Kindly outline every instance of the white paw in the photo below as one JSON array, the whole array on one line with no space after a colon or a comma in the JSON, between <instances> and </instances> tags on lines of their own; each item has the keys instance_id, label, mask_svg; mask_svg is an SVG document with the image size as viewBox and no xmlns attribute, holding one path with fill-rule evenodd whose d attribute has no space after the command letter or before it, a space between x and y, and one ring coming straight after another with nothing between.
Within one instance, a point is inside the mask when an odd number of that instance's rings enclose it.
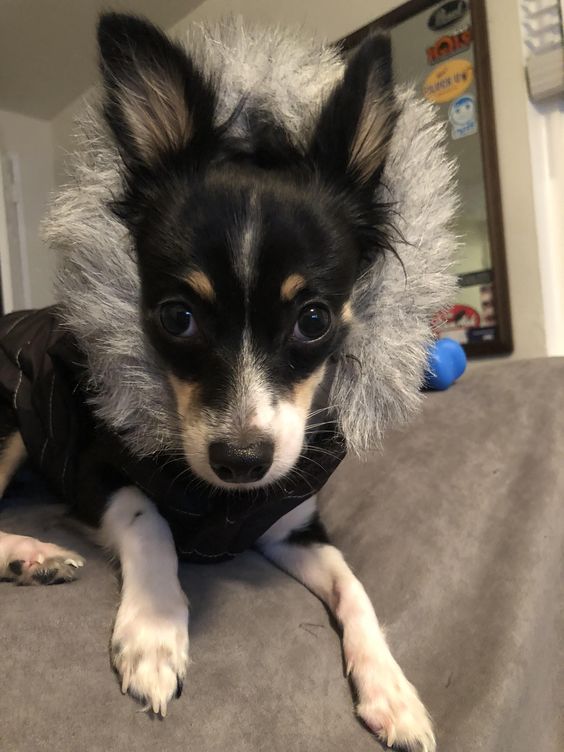
<instances>
[{"instance_id":1,"label":"white paw","mask_svg":"<svg viewBox=\"0 0 564 752\"><path fill-rule=\"evenodd\" d=\"M349 669L358 693L359 701L356 710L357 714L374 734L387 746L411 752L436 752L436 743L430 718L415 689L406 678L398 665L390 656L382 662L382 656L364 651L357 656L356 662L351 656L349 663Z\"/></svg>"},{"instance_id":2,"label":"white paw","mask_svg":"<svg viewBox=\"0 0 564 752\"><path fill-rule=\"evenodd\" d=\"M128 692L145 705L145 709L166 717L168 703L172 698L180 696L188 664L188 612L187 601L182 593L171 602L152 607L145 605L139 608L129 601L123 601L118 611L111 643L111 653L112 663L121 678L122 693Z\"/></svg>"},{"instance_id":3,"label":"white paw","mask_svg":"<svg viewBox=\"0 0 564 752\"><path fill-rule=\"evenodd\" d=\"M0 576L22 585L58 584L76 579L79 570L84 564L84 559L77 553L54 544L41 541L27 536L5 534L0 539Z\"/></svg>"}]
</instances>

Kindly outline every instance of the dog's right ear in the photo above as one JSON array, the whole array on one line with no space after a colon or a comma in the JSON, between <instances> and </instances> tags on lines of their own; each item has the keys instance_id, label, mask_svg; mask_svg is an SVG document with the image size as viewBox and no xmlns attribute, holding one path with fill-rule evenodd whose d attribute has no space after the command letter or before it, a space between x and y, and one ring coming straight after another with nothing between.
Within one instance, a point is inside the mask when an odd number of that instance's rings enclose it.
<instances>
[{"instance_id":1,"label":"dog's right ear","mask_svg":"<svg viewBox=\"0 0 564 752\"><path fill-rule=\"evenodd\" d=\"M192 148L194 153L201 152L206 139L212 137L215 97L213 89L180 46L172 42L154 25L137 17L118 13L109 13L101 16L98 28L100 63L105 86L105 117L115 137L125 163L130 169L155 165L170 156Z\"/></svg>"},{"instance_id":2,"label":"dog's right ear","mask_svg":"<svg viewBox=\"0 0 564 752\"><path fill-rule=\"evenodd\" d=\"M338 180L345 177L353 188L374 190L383 169L390 140L397 120L398 110L393 93L391 40L388 34L380 32L372 35L359 46L346 63L343 78L331 94L320 115L311 146L311 156L321 173Z\"/></svg>"}]
</instances>

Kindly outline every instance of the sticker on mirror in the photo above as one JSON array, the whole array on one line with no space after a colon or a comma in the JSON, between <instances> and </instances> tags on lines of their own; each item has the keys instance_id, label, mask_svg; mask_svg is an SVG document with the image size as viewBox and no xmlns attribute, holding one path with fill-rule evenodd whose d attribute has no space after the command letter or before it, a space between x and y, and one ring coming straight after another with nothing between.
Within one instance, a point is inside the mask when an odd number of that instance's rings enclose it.
<instances>
[{"instance_id":1,"label":"sticker on mirror","mask_svg":"<svg viewBox=\"0 0 564 752\"><path fill-rule=\"evenodd\" d=\"M432 322L432 326L434 330L439 337L449 337L462 344L467 342L467 331L470 329L475 329L480 327L480 314L473 306L465 304L455 304L449 309L435 316Z\"/></svg>"},{"instance_id":2,"label":"sticker on mirror","mask_svg":"<svg viewBox=\"0 0 564 752\"><path fill-rule=\"evenodd\" d=\"M465 59L461 59L442 64L430 72L423 85L423 94L426 99L432 102L439 103L446 103L458 97L466 91L473 81L473 67L471 62Z\"/></svg>"},{"instance_id":3,"label":"sticker on mirror","mask_svg":"<svg viewBox=\"0 0 564 752\"><path fill-rule=\"evenodd\" d=\"M451 135L453 139L460 139L477 133L478 130L477 125L475 101L473 95L463 95L452 102L449 108L449 120L452 126Z\"/></svg>"},{"instance_id":4,"label":"sticker on mirror","mask_svg":"<svg viewBox=\"0 0 564 752\"><path fill-rule=\"evenodd\" d=\"M463 0L450 0L444 3L431 14L428 21L428 28L435 32L452 25L464 17L467 11L467 3Z\"/></svg>"},{"instance_id":5,"label":"sticker on mirror","mask_svg":"<svg viewBox=\"0 0 564 752\"><path fill-rule=\"evenodd\" d=\"M434 65L443 61L468 49L472 42L472 31L470 26L466 29L458 33L440 37L434 44L426 49L427 61L428 65Z\"/></svg>"}]
</instances>

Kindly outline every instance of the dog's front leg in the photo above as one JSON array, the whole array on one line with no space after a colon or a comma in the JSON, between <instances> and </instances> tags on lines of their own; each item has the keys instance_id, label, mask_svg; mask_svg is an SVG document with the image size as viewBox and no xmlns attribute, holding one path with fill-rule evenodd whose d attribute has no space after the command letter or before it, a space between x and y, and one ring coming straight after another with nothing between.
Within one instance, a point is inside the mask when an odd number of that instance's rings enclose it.
<instances>
[{"instance_id":1,"label":"dog's front leg","mask_svg":"<svg viewBox=\"0 0 564 752\"><path fill-rule=\"evenodd\" d=\"M258 548L266 557L300 581L327 605L342 627L343 649L348 673L352 676L358 695L357 713L367 725L385 744L419 752L433 752L436 746L430 719L414 688L405 677L401 669L391 654L371 603L362 585L349 568L339 550L327 542L327 538L316 512L315 497L305 502L276 523L258 542Z\"/></svg>"},{"instance_id":2,"label":"dog's front leg","mask_svg":"<svg viewBox=\"0 0 564 752\"><path fill-rule=\"evenodd\" d=\"M169 701L180 694L188 663L188 604L178 579L178 562L170 529L151 501L135 487L126 487L115 492L110 499L103 517L101 529L103 543L119 556L122 574L122 593L111 642L112 662L121 678L122 691L130 693L155 712L165 716Z\"/></svg>"}]
</instances>

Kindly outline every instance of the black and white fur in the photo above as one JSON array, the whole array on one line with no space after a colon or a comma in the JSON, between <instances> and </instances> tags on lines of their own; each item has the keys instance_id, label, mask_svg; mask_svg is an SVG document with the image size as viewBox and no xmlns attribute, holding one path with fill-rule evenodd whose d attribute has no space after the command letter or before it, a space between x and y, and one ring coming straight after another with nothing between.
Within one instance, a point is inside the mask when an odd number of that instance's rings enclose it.
<instances>
[{"instance_id":1,"label":"black and white fur","mask_svg":"<svg viewBox=\"0 0 564 752\"><path fill-rule=\"evenodd\" d=\"M445 226L453 212L452 170L440 145L442 134L429 106L392 87L389 40L372 37L344 65L334 50L312 46L280 32L243 31L236 23L202 35L189 55L146 21L110 13L100 20L99 38L104 86L103 122L94 108L84 117L82 150L76 155L74 180L57 198L45 234L64 253L59 285L66 323L87 351L96 415L111 428L125 433L131 450L142 456L161 450L183 455L194 473L211 486L248 488L273 483L292 472L303 447L316 398L326 388L349 449L360 453L376 443L388 421L403 420L415 404L425 360L429 317L445 302L452 288L447 261L455 243ZM90 497L88 517L99 517L101 541L119 557L124 583L110 650L123 688L162 716L182 686L188 665L188 604L177 577L178 563L170 530L151 500L137 488L110 481L103 496ZM436 745L426 710L391 655L367 595L338 550L327 541L313 497L277 522L257 543L258 551L301 581L326 603L341 625L347 666L358 692L358 714L387 745L430 752ZM0 573L23 583L68 580L83 562L79 555L19 536L0 534ZM0 471L5 485L26 454L6 404ZM211 447L220 445L222 459L214 461Z\"/></svg>"}]
</instances>

